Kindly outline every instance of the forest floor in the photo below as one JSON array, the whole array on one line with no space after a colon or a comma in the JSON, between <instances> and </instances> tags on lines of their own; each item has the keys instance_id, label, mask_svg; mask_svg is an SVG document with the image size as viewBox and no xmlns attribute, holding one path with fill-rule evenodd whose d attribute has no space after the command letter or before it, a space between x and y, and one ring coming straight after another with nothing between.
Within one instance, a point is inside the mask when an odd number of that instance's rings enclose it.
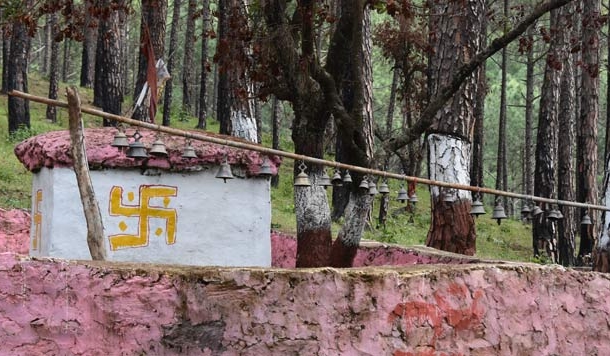
<instances>
[{"instance_id":1,"label":"forest floor","mask_svg":"<svg viewBox=\"0 0 610 356\"><path fill-rule=\"evenodd\" d=\"M7 209L17 208L30 209L32 174L22 166L13 153L14 146L28 137L49 131L66 129L68 118L67 111L58 108L57 123L51 123L45 119L46 106L38 103L30 103L31 129L21 131L12 137L8 137L8 120L0 120L0 132L4 133L0 141L0 208ZM405 206L394 200L401 183L390 180L389 184L392 194L386 227L376 227L379 205L379 197L375 200L372 225L364 234L365 239L408 246L424 244L430 223L430 201L427 186L419 185L417 192L419 199L414 215L403 211ZM489 213L476 219L477 242L477 257L493 259L532 262L540 262L532 258L531 226L514 219L505 219L500 226L491 217L492 206L487 201L486 209ZM291 234L296 233L296 222L294 214L293 189L292 183L293 161L284 160L280 169L279 186L271 189L272 213L272 229ZM43 79L32 76L29 80L30 94L47 96L48 83ZM176 115L172 120L172 126L183 129L192 129L196 123L196 118ZM93 91L79 87L83 105L90 105ZM84 115L85 127L101 127L101 119ZM279 149L292 152L293 147L288 135L284 135ZM7 97L3 94L0 98L0 115L7 117ZM208 122L208 130L218 133L218 123L211 118ZM271 139L269 134L263 134L263 145L271 147ZM64 101L64 92L66 85L61 83L59 97ZM333 224L333 232L336 237L341 222ZM328 189L329 201L332 197L332 190Z\"/></svg>"}]
</instances>

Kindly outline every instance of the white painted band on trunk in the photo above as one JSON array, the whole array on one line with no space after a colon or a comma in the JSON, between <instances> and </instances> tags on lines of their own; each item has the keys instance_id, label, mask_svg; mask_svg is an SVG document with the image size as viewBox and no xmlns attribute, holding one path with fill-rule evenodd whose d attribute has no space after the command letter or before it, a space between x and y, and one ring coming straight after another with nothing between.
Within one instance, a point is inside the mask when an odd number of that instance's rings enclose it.
<instances>
[{"instance_id":1,"label":"white painted band on trunk","mask_svg":"<svg viewBox=\"0 0 610 356\"><path fill-rule=\"evenodd\" d=\"M438 134L428 134L429 160L429 178L433 180L466 185L470 185L470 168L471 144L464 140L453 136ZM463 190L457 190L456 198L467 200L471 200L471 192ZM440 188L436 186L430 186L432 196L436 197L440 195Z\"/></svg>"}]
</instances>

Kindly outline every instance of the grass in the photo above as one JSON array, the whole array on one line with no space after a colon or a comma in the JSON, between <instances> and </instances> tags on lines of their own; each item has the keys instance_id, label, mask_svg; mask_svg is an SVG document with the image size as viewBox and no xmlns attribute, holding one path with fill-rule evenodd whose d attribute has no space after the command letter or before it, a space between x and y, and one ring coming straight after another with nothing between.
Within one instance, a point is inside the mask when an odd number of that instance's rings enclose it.
<instances>
[{"instance_id":1,"label":"grass","mask_svg":"<svg viewBox=\"0 0 610 356\"><path fill-rule=\"evenodd\" d=\"M7 137L8 127L7 119L0 122L0 132L6 133L0 140L0 208L30 208L32 175L21 164L13 154L14 145L33 135L49 131L67 128L67 111L58 109L58 123L50 123L45 119L46 106L38 103L30 103L31 129L20 131L12 137ZM392 194L390 201L390 208L385 228L375 228L379 209L379 198L375 199L373 215L373 227L364 234L363 238L407 246L424 244L431 221L429 193L427 187L419 185L417 193L420 200L413 214L391 214L405 207L394 199L399 186L399 182L389 181ZM514 220L508 219L498 226L487 213L476 220L477 240L477 256L483 258L519 261L532 261L531 227ZM272 212L272 228L291 234L296 233L292 182L293 162L285 158L280 168L280 182L278 187L271 190ZM32 76L30 80L30 93L46 97L48 85L44 79ZM177 113L172 119L172 126L181 129L190 129L196 126L196 118L183 116ZM279 148L286 151L293 151L293 146L288 134L285 132ZM86 104L92 102L92 90L79 88L82 102ZM87 127L101 126L101 119L85 115L84 120ZM0 115L7 117L7 98L3 95L0 99ZM208 131L218 132L218 122L208 119ZM264 146L271 147L269 135L263 135ZM340 224L333 223L333 236L340 230ZM61 83L59 88L65 88L66 84ZM329 201L332 194L329 188ZM489 213L492 209L487 207Z\"/></svg>"}]
</instances>

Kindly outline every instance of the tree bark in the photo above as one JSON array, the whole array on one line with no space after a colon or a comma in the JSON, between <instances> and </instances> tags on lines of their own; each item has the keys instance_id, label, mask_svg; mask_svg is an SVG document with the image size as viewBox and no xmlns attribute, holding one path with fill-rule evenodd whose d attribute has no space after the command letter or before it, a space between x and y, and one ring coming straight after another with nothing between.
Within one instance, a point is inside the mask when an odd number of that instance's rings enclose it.
<instances>
[{"instance_id":1,"label":"tree bark","mask_svg":"<svg viewBox=\"0 0 610 356\"><path fill-rule=\"evenodd\" d=\"M2 29L3 33L2 40L2 86L0 92L3 93L8 93L8 78L9 66L8 64L10 60L9 58L11 37L9 34L12 30L11 25L7 24L6 28Z\"/></svg>"},{"instance_id":2,"label":"tree bark","mask_svg":"<svg viewBox=\"0 0 610 356\"><path fill-rule=\"evenodd\" d=\"M560 97L560 107L558 120L559 124L559 137L561 137L562 143L558 145L558 199L569 201L573 201L575 197L573 181L573 148L575 140L574 126L575 122L574 117L574 103L575 99L574 78L572 57L570 54L564 62L563 71L561 76ZM564 266L573 266L575 263L575 216L574 209L564 206L559 207L564 217L558 221L558 262Z\"/></svg>"},{"instance_id":3,"label":"tree bark","mask_svg":"<svg viewBox=\"0 0 610 356\"><path fill-rule=\"evenodd\" d=\"M167 64L167 69L171 76L174 70L174 64L176 60L177 38L177 33L180 26L180 18L181 0L174 0L173 5L172 24L170 32L169 48L169 52ZM171 122L171 110L173 91L173 78L170 78L166 84L165 89L163 105L163 126L170 126Z\"/></svg>"},{"instance_id":4,"label":"tree bark","mask_svg":"<svg viewBox=\"0 0 610 356\"><path fill-rule=\"evenodd\" d=\"M597 127L599 116L599 68L600 64L599 51L600 5L599 0L583 0L582 25L582 49L580 117L578 121L577 156L577 200L581 202L596 203L598 198L597 183L596 179L598 154L597 149ZM581 225L580 238L579 259L592 253L594 240L597 235L596 223L589 225ZM598 214L591 212L591 217L595 223L598 219ZM581 218L586 210L581 209Z\"/></svg>"},{"instance_id":5,"label":"tree bark","mask_svg":"<svg viewBox=\"0 0 610 356\"><path fill-rule=\"evenodd\" d=\"M281 126L280 103L276 96L273 96L272 101L272 149L280 149L280 136ZM271 187L278 187L279 184L280 174L277 174L271 177Z\"/></svg>"},{"instance_id":6,"label":"tree bark","mask_svg":"<svg viewBox=\"0 0 610 356\"><path fill-rule=\"evenodd\" d=\"M534 89L534 76L535 62L533 49L530 49L527 53L526 76L525 118L525 137L524 160L524 192L528 195L533 195L533 172L532 151L533 115ZM533 24L528 30L527 37L532 38L535 27Z\"/></svg>"},{"instance_id":7,"label":"tree bark","mask_svg":"<svg viewBox=\"0 0 610 356\"><path fill-rule=\"evenodd\" d=\"M558 31L556 35L552 37L547 54L547 60L541 92L540 106L536 147L536 153L534 183L534 195L552 199L555 195L555 182L557 152L559 89L561 70L557 68L557 64L563 56L562 45L563 40L559 36L563 31ZM534 256L540 256L543 251L553 262L557 262L556 237L556 225L542 214L534 220L533 229L533 244ZM551 10L551 28L558 28L562 14L562 9ZM551 210L552 206L547 204L546 209Z\"/></svg>"},{"instance_id":8,"label":"tree bark","mask_svg":"<svg viewBox=\"0 0 610 356\"><path fill-rule=\"evenodd\" d=\"M193 58L194 52L195 34L195 15L197 4L197 0L188 0L188 6L186 26L185 37L185 43L190 45L184 46L184 53L182 71L182 109L190 115L192 114L193 106L192 84L194 77L193 69L194 67L194 62Z\"/></svg>"},{"instance_id":9,"label":"tree bark","mask_svg":"<svg viewBox=\"0 0 610 356\"><path fill-rule=\"evenodd\" d=\"M507 49L505 46L501 51L501 64L500 68L501 74L500 103L498 138L497 160L496 165L496 189L507 191L507 161L506 146L507 106L506 92L507 90L507 64L508 56ZM502 20L505 29L508 29L509 13L508 15L509 1L505 0L503 2L503 13L504 19ZM508 202L505 196L501 198L504 208L508 213Z\"/></svg>"},{"instance_id":10,"label":"tree bark","mask_svg":"<svg viewBox=\"0 0 610 356\"><path fill-rule=\"evenodd\" d=\"M148 28L154 53L155 60L162 58L165 52L165 44L167 1L142 0L141 8L142 12L140 28L140 43L142 46L145 42L144 34L146 25ZM143 51L139 51L138 72L134 94L134 98L138 98L146 81L146 77L148 62ZM150 103L147 99L142 104L134 110L132 118L143 121L150 120L148 112Z\"/></svg>"},{"instance_id":11,"label":"tree bark","mask_svg":"<svg viewBox=\"0 0 610 356\"><path fill-rule=\"evenodd\" d=\"M91 88L93 87L96 47L97 37L97 26L96 22L91 15L90 10L93 5L93 0L86 0L84 3L85 10L84 37L82 44L80 81L80 87Z\"/></svg>"},{"instance_id":12,"label":"tree bark","mask_svg":"<svg viewBox=\"0 0 610 356\"><path fill-rule=\"evenodd\" d=\"M26 26L21 20L15 20L12 24L12 33L10 47L10 55L8 60L7 87L7 91L16 90L24 92L28 92L28 82L27 75L30 46L30 38L27 32ZM8 124L9 134L13 134L22 128L30 129L30 114L28 101L14 96L8 96Z\"/></svg>"},{"instance_id":13,"label":"tree bark","mask_svg":"<svg viewBox=\"0 0 610 356\"><path fill-rule=\"evenodd\" d=\"M104 243L104 232L101 213L95 195L92 182L90 177L85 145L84 132L81 114L81 102L75 87L71 87L66 89L69 115L69 124L71 144L71 152L73 159L74 168L87 225L87 242L90 254L93 260L106 260L106 251Z\"/></svg>"},{"instance_id":14,"label":"tree bark","mask_svg":"<svg viewBox=\"0 0 610 356\"><path fill-rule=\"evenodd\" d=\"M62 81L67 83L69 74L71 67L71 43L70 39L66 38L63 41L63 54L62 77Z\"/></svg>"},{"instance_id":15,"label":"tree bark","mask_svg":"<svg viewBox=\"0 0 610 356\"><path fill-rule=\"evenodd\" d=\"M240 36L241 32L232 29L239 28L248 28L249 24L245 15L246 7L243 0L219 0L219 15L220 13L217 52L219 75L217 112L220 125L220 133L240 137L252 142L257 142L257 131L254 106L253 93L254 89L247 72L243 70L243 66L238 63L245 60L249 55L248 44ZM231 20L232 28L228 27Z\"/></svg>"},{"instance_id":16,"label":"tree bark","mask_svg":"<svg viewBox=\"0 0 610 356\"><path fill-rule=\"evenodd\" d=\"M473 137L474 116L472 108L476 106L477 78L473 69L460 86L459 90L435 116L434 123L428 131L428 165L430 179L469 185L470 177L471 144ZM455 73L455 69L468 62L481 48L480 34L483 29L483 18L486 14L484 0L471 1L467 7L451 1L434 2L431 12L437 16L432 17L430 27L435 36L431 38L431 45L434 50L430 59L431 77L431 92L433 97L439 97L439 91L446 87ZM471 204L471 194L465 191L449 192L457 200L449 206L443 200L443 195L438 187L431 187L432 220L426 243L428 246L452 252L473 255L476 250L476 235L474 221L470 214Z\"/></svg>"},{"instance_id":17,"label":"tree bark","mask_svg":"<svg viewBox=\"0 0 610 356\"><path fill-rule=\"evenodd\" d=\"M207 83L208 79L208 74L210 71L208 60L208 33L210 26L210 19L209 0L203 0L202 25L202 30L201 39L202 43L201 52L201 65L200 88L199 99L198 122L196 127L200 129L206 129L207 125L208 105Z\"/></svg>"},{"instance_id":18,"label":"tree bark","mask_svg":"<svg viewBox=\"0 0 610 356\"><path fill-rule=\"evenodd\" d=\"M124 10L119 8L112 11L106 16L99 19L96 53L94 89L94 105L100 107L103 111L115 114L120 115L123 101L123 86L122 82L123 78L121 74L120 53L119 29L123 26L119 12ZM104 126L112 126L116 123L104 118ZM110 6L110 0L103 0L101 6Z\"/></svg>"},{"instance_id":19,"label":"tree bark","mask_svg":"<svg viewBox=\"0 0 610 356\"><path fill-rule=\"evenodd\" d=\"M49 80L49 88L48 97L51 99L58 99L59 63L59 43L55 40L55 36L58 25L58 13L53 13L49 15L49 27L50 34L53 39L51 43L49 65L49 71L50 75ZM53 123L57 123L57 118L56 107L53 105L48 105L46 109L46 119Z\"/></svg>"}]
</instances>

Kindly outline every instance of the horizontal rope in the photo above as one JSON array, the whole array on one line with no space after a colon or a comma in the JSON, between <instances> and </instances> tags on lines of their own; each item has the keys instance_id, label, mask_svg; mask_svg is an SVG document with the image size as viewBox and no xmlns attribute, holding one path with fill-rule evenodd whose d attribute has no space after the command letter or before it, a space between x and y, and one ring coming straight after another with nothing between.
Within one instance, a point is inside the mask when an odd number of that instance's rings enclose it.
<instances>
[{"instance_id":1,"label":"horizontal rope","mask_svg":"<svg viewBox=\"0 0 610 356\"><path fill-rule=\"evenodd\" d=\"M295 160L348 170L368 175L372 175L428 185L469 191L477 193L491 194L530 201L546 203L605 211L610 211L610 207L585 203L554 199L522 194L494 189L439 181L363 167L351 165L339 162L326 160L284 151L253 144L216 137L136 120L95 109L81 107L81 111L88 114L156 131L201 141L207 142L279 156ZM68 108L67 102L37 96L19 91L12 90L9 95L45 104L64 108Z\"/></svg>"}]
</instances>

